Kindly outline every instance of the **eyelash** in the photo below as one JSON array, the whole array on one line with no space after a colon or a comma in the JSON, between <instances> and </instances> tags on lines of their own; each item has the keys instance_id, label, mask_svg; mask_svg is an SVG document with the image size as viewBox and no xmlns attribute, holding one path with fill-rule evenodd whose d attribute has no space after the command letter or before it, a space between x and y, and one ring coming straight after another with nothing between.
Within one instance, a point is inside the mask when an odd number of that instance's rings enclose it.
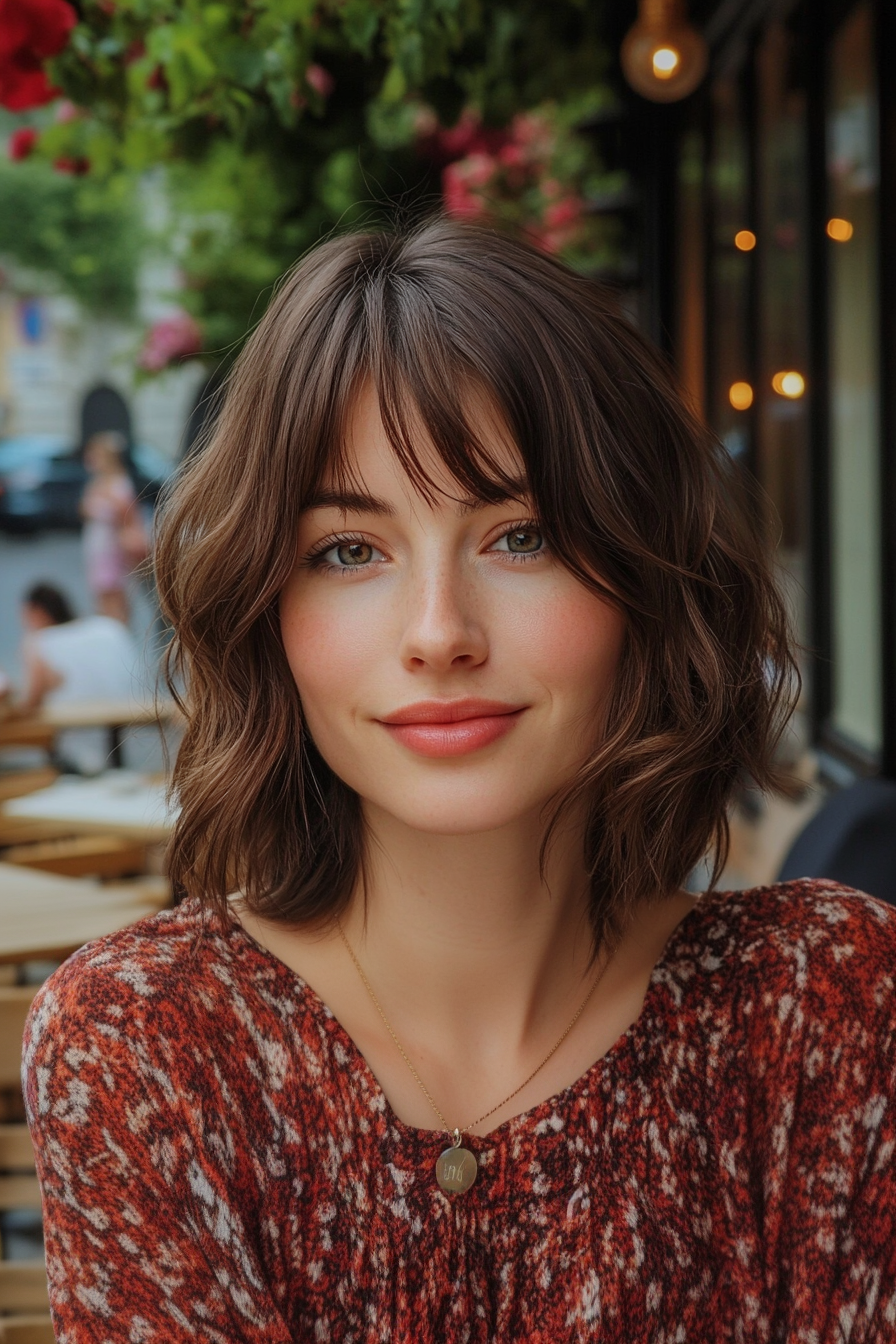
<instances>
[{"instance_id":1,"label":"eyelash","mask_svg":"<svg viewBox=\"0 0 896 1344\"><path fill-rule=\"evenodd\" d=\"M334 565L324 559L326 553L339 546L358 544L370 544L362 534L339 534L324 539L309 553L304 562L305 566L318 572L333 573L343 576L365 569L369 566L352 566ZM495 539L495 543L513 532L528 531L542 532L540 526L532 519L516 521L509 526ZM544 556L547 550L544 540L542 546L537 552L526 553L502 552L503 556L515 563L534 561Z\"/></svg>"}]
</instances>

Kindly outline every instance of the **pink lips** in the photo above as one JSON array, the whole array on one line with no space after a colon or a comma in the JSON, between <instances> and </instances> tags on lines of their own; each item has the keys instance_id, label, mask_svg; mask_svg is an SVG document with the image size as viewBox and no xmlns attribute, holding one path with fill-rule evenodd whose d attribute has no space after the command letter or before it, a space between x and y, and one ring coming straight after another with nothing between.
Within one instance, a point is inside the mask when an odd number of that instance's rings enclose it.
<instances>
[{"instance_id":1,"label":"pink lips","mask_svg":"<svg viewBox=\"0 0 896 1344\"><path fill-rule=\"evenodd\" d=\"M490 745L511 730L526 707L501 702L470 698L452 701L427 701L407 706L379 720L391 735L412 751L430 757L459 756Z\"/></svg>"}]
</instances>

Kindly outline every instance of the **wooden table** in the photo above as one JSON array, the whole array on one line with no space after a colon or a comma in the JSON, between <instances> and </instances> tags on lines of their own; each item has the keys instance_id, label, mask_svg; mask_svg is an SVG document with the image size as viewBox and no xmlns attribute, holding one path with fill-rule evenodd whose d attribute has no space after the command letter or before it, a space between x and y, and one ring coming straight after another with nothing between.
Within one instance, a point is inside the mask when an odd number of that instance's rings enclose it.
<instances>
[{"instance_id":1,"label":"wooden table","mask_svg":"<svg viewBox=\"0 0 896 1344\"><path fill-rule=\"evenodd\" d=\"M155 895L149 887L103 886L85 878L67 878L0 863L0 964L39 959L62 959L87 942L122 928L164 907L168 902L161 889Z\"/></svg>"},{"instance_id":2,"label":"wooden table","mask_svg":"<svg viewBox=\"0 0 896 1344\"><path fill-rule=\"evenodd\" d=\"M104 727L110 731L110 751L114 764L120 764L121 728L178 722L182 717L174 701L167 697L157 700L115 700L81 701L45 706L32 715L20 717L13 715L0 716L0 747L31 745L48 748L57 732L66 729Z\"/></svg>"},{"instance_id":3,"label":"wooden table","mask_svg":"<svg viewBox=\"0 0 896 1344\"><path fill-rule=\"evenodd\" d=\"M147 776L125 770L113 770L91 779L62 776L51 786L8 801L0 809L0 819L28 820L40 823L52 823L72 834L117 834L148 843L165 841L176 817L166 806L164 784Z\"/></svg>"}]
</instances>

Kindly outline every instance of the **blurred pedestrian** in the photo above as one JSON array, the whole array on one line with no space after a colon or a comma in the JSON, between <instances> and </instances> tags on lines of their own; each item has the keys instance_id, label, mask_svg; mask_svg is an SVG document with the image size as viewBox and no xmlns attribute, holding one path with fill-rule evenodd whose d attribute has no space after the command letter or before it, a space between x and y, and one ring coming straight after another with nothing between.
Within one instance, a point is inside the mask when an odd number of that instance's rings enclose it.
<instances>
[{"instance_id":1,"label":"blurred pedestrian","mask_svg":"<svg viewBox=\"0 0 896 1344\"><path fill-rule=\"evenodd\" d=\"M132 636L119 620L102 614L78 619L64 594L48 583L39 583L28 590L22 602L23 652L25 687L16 708L19 713L33 713L43 705L60 705L87 701L132 699L135 695L138 652ZM56 752L61 766L72 773L96 774L106 766L109 752L107 731L101 728L68 729L57 735Z\"/></svg>"},{"instance_id":2,"label":"blurred pedestrian","mask_svg":"<svg viewBox=\"0 0 896 1344\"><path fill-rule=\"evenodd\" d=\"M125 443L122 435L109 431L92 435L85 446L84 461L90 477L81 502L81 513L84 520L83 541L87 580L98 612L126 624L129 618L127 583L129 574L148 554L148 541L134 487L124 465L122 455Z\"/></svg>"}]
</instances>

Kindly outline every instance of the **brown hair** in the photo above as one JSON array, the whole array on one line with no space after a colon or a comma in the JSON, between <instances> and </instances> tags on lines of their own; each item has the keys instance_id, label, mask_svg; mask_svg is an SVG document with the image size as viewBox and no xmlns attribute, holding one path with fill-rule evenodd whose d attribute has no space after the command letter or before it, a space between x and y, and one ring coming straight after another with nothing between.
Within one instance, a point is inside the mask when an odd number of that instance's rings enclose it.
<instances>
[{"instance_id":1,"label":"brown hair","mask_svg":"<svg viewBox=\"0 0 896 1344\"><path fill-rule=\"evenodd\" d=\"M580 580L625 608L627 631L605 737L556 809L581 796L588 800L586 847L596 948L617 937L634 902L674 892L710 846L716 853L715 879L727 852L726 806L738 775L773 783L770 757L794 671L784 609L748 516L733 466L712 435L685 406L662 359L597 286L522 243L478 226L437 219L407 232L351 234L323 243L287 276L235 367L210 441L185 469L163 511L155 562L163 610L174 626L173 669L188 680L188 723L172 781L181 809L169 855L172 878L223 912L227 893L239 888L256 913L293 924L318 922L343 910L358 880L364 847L359 800L319 757L303 726L300 700L281 645L276 600L295 562L297 516L328 474L345 475L343 426L359 386L372 378L393 448L419 490L434 490L414 452L413 425L423 423L442 459L465 489L489 500L509 485L466 416L472 386L484 387L503 413L524 464L538 516L550 547Z\"/></svg>"}]
</instances>

